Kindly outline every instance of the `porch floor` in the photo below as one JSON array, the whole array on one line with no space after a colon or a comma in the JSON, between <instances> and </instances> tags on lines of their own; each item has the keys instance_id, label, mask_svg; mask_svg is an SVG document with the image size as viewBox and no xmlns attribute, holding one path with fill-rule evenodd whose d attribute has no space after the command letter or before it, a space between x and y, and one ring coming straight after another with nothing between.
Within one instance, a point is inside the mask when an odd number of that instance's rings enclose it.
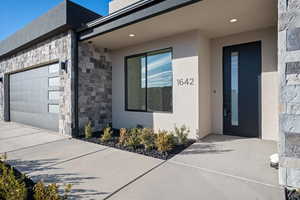
<instances>
[{"instance_id":1,"label":"porch floor","mask_svg":"<svg viewBox=\"0 0 300 200\"><path fill-rule=\"evenodd\" d=\"M280 200L284 199L284 194L283 190L278 183L278 171L269 166L269 156L277 151L277 143L272 141L266 141L258 139L237 137L220 135L209 135L201 141L194 144L183 152L165 163L159 167L117 193L111 199L144 199L208 199L213 200L222 199L231 200L235 199L252 200Z\"/></svg>"}]
</instances>

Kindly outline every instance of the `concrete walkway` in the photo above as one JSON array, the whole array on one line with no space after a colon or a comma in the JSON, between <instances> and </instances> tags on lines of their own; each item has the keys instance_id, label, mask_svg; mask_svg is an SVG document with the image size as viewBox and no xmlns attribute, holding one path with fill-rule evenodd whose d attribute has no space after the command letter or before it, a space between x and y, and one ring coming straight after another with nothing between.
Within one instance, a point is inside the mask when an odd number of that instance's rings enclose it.
<instances>
[{"instance_id":1,"label":"concrete walkway","mask_svg":"<svg viewBox=\"0 0 300 200\"><path fill-rule=\"evenodd\" d=\"M156 159L99 145L83 142L79 140L62 137L55 133L12 123L0 122L0 152L8 152L9 163L36 181L43 179L46 182L71 183L73 187L71 199L80 199L149 200L157 199L162 200L202 199L206 200L223 199L233 200L237 199L250 200L283 200L283 191L278 184L277 170L269 168L268 156L276 151L276 144L273 142L216 135L209 136L199 143L193 145L185 151L166 162Z\"/></svg>"}]
</instances>

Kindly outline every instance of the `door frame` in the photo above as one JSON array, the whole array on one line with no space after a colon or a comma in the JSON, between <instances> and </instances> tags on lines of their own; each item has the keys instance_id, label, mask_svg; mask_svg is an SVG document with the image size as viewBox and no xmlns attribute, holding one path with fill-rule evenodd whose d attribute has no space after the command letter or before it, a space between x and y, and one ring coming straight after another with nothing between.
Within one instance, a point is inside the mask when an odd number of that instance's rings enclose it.
<instances>
[{"instance_id":1,"label":"door frame","mask_svg":"<svg viewBox=\"0 0 300 200\"><path fill-rule=\"evenodd\" d=\"M262 59L263 61L262 50L263 46L262 45L262 40L257 40L255 41L242 43L238 43L230 45L224 45L222 48L222 134L225 135L224 132L224 110L225 94L224 96L225 88L225 77L224 68L225 58L224 54L225 48L230 47L245 45L255 43L259 43L260 45L260 52L261 56L260 63L260 73L258 79L258 123L258 131L259 129L258 137L256 138L262 139L262 83L262 72L263 64ZM239 136L237 137L241 137L243 136Z\"/></svg>"}]
</instances>

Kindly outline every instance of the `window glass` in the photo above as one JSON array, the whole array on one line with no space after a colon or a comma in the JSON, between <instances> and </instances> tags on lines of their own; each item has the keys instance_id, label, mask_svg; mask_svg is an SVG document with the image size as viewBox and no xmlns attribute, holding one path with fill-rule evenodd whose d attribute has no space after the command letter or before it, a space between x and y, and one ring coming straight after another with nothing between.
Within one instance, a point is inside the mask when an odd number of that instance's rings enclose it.
<instances>
[{"instance_id":1,"label":"window glass","mask_svg":"<svg viewBox=\"0 0 300 200\"><path fill-rule=\"evenodd\" d=\"M52 77L54 78L49 78L49 87L55 87L60 85L60 78L58 77Z\"/></svg>"},{"instance_id":2,"label":"window glass","mask_svg":"<svg viewBox=\"0 0 300 200\"><path fill-rule=\"evenodd\" d=\"M59 64L58 63L54 63L56 64L49 65L49 72L50 74L54 73L58 73L59 71Z\"/></svg>"},{"instance_id":3,"label":"window glass","mask_svg":"<svg viewBox=\"0 0 300 200\"><path fill-rule=\"evenodd\" d=\"M232 126L237 126L239 125L238 106L238 67L238 52L232 52L231 57L231 120Z\"/></svg>"},{"instance_id":4,"label":"window glass","mask_svg":"<svg viewBox=\"0 0 300 200\"><path fill-rule=\"evenodd\" d=\"M152 112L154 111L171 112L172 110L172 53L170 49L152 52L133 57L130 57L126 59L126 103L126 108L129 110L148 111Z\"/></svg>"},{"instance_id":5,"label":"window glass","mask_svg":"<svg viewBox=\"0 0 300 200\"><path fill-rule=\"evenodd\" d=\"M59 100L60 94L60 92L58 91L50 91L48 92L49 94L49 100Z\"/></svg>"},{"instance_id":6,"label":"window glass","mask_svg":"<svg viewBox=\"0 0 300 200\"><path fill-rule=\"evenodd\" d=\"M48 107L48 111L49 113L58 114L59 112L59 105L55 104L49 104Z\"/></svg>"},{"instance_id":7,"label":"window glass","mask_svg":"<svg viewBox=\"0 0 300 200\"><path fill-rule=\"evenodd\" d=\"M157 52L148 54L147 59L147 105L148 111L161 111L168 112L166 111L172 112L172 55L169 50L164 52Z\"/></svg>"},{"instance_id":8,"label":"window glass","mask_svg":"<svg viewBox=\"0 0 300 200\"><path fill-rule=\"evenodd\" d=\"M127 109L132 110L145 110L146 108L146 104L145 97L146 99L145 76L145 71L146 61L145 56L139 56L135 57L129 58L127 60Z\"/></svg>"}]
</instances>

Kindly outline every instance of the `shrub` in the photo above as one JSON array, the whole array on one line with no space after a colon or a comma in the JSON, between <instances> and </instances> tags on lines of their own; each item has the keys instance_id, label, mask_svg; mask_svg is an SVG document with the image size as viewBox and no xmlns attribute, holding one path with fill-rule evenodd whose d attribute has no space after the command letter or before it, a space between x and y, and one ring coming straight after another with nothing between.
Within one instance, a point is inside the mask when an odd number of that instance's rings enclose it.
<instances>
[{"instance_id":1,"label":"shrub","mask_svg":"<svg viewBox=\"0 0 300 200\"><path fill-rule=\"evenodd\" d=\"M171 133L170 135L167 131L159 131L157 135L155 140L155 144L159 152L166 152L172 150L172 149L174 145L174 137Z\"/></svg>"},{"instance_id":2,"label":"shrub","mask_svg":"<svg viewBox=\"0 0 300 200\"><path fill-rule=\"evenodd\" d=\"M69 184L65 185L64 191L64 195L62 196L60 196L58 190L59 190L59 186L56 184L51 184L47 186L42 182L38 182L34 187L34 199L37 200L64 200L68 198L68 194L70 193L71 189L72 186Z\"/></svg>"},{"instance_id":3,"label":"shrub","mask_svg":"<svg viewBox=\"0 0 300 200\"><path fill-rule=\"evenodd\" d=\"M128 135L125 141L124 145L128 147L135 148L137 148L141 143L140 137L141 133L141 129L135 128L131 129L128 133Z\"/></svg>"},{"instance_id":4,"label":"shrub","mask_svg":"<svg viewBox=\"0 0 300 200\"><path fill-rule=\"evenodd\" d=\"M153 129L148 128L144 128L142 131L141 136L140 134L141 144L143 144L146 150L149 150L155 147L155 134L153 130Z\"/></svg>"},{"instance_id":5,"label":"shrub","mask_svg":"<svg viewBox=\"0 0 300 200\"><path fill-rule=\"evenodd\" d=\"M17 178L14 173L14 171L12 167L7 167L4 163L0 161L0 199L11 200L21 200L26 199L27 195L27 189L24 180L25 176L20 177L22 178Z\"/></svg>"},{"instance_id":6,"label":"shrub","mask_svg":"<svg viewBox=\"0 0 300 200\"><path fill-rule=\"evenodd\" d=\"M102 143L103 142L107 142L112 139L113 130L112 132L111 127L106 127L108 128L104 128L103 133L103 134L100 139Z\"/></svg>"},{"instance_id":7,"label":"shrub","mask_svg":"<svg viewBox=\"0 0 300 200\"><path fill-rule=\"evenodd\" d=\"M176 143L180 145L184 145L187 144L188 140L188 135L190 132L190 130L184 125L179 128L175 125L174 130L174 134L176 137Z\"/></svg>"},{"instance_id":8,"label":"shrub","mask_svg":"<svg viewBox=\"0 0 300 200\"><path fill-rule=\"evenodd\" d=\"M89 123L85 125L85 138L88 139L92 137L92 126L91 122L87 122Z\"/></svg>"},{"instance_id":9,"label":"shrub","mask_svg":"<svg viewBox=\"0 0 300 200\"><path fill-rule=\"evenodd\" d=\"M126 128L122 128L120 129L119 144L124 145L127 137L127 129Z\"/></svg>"}]
</instances>

